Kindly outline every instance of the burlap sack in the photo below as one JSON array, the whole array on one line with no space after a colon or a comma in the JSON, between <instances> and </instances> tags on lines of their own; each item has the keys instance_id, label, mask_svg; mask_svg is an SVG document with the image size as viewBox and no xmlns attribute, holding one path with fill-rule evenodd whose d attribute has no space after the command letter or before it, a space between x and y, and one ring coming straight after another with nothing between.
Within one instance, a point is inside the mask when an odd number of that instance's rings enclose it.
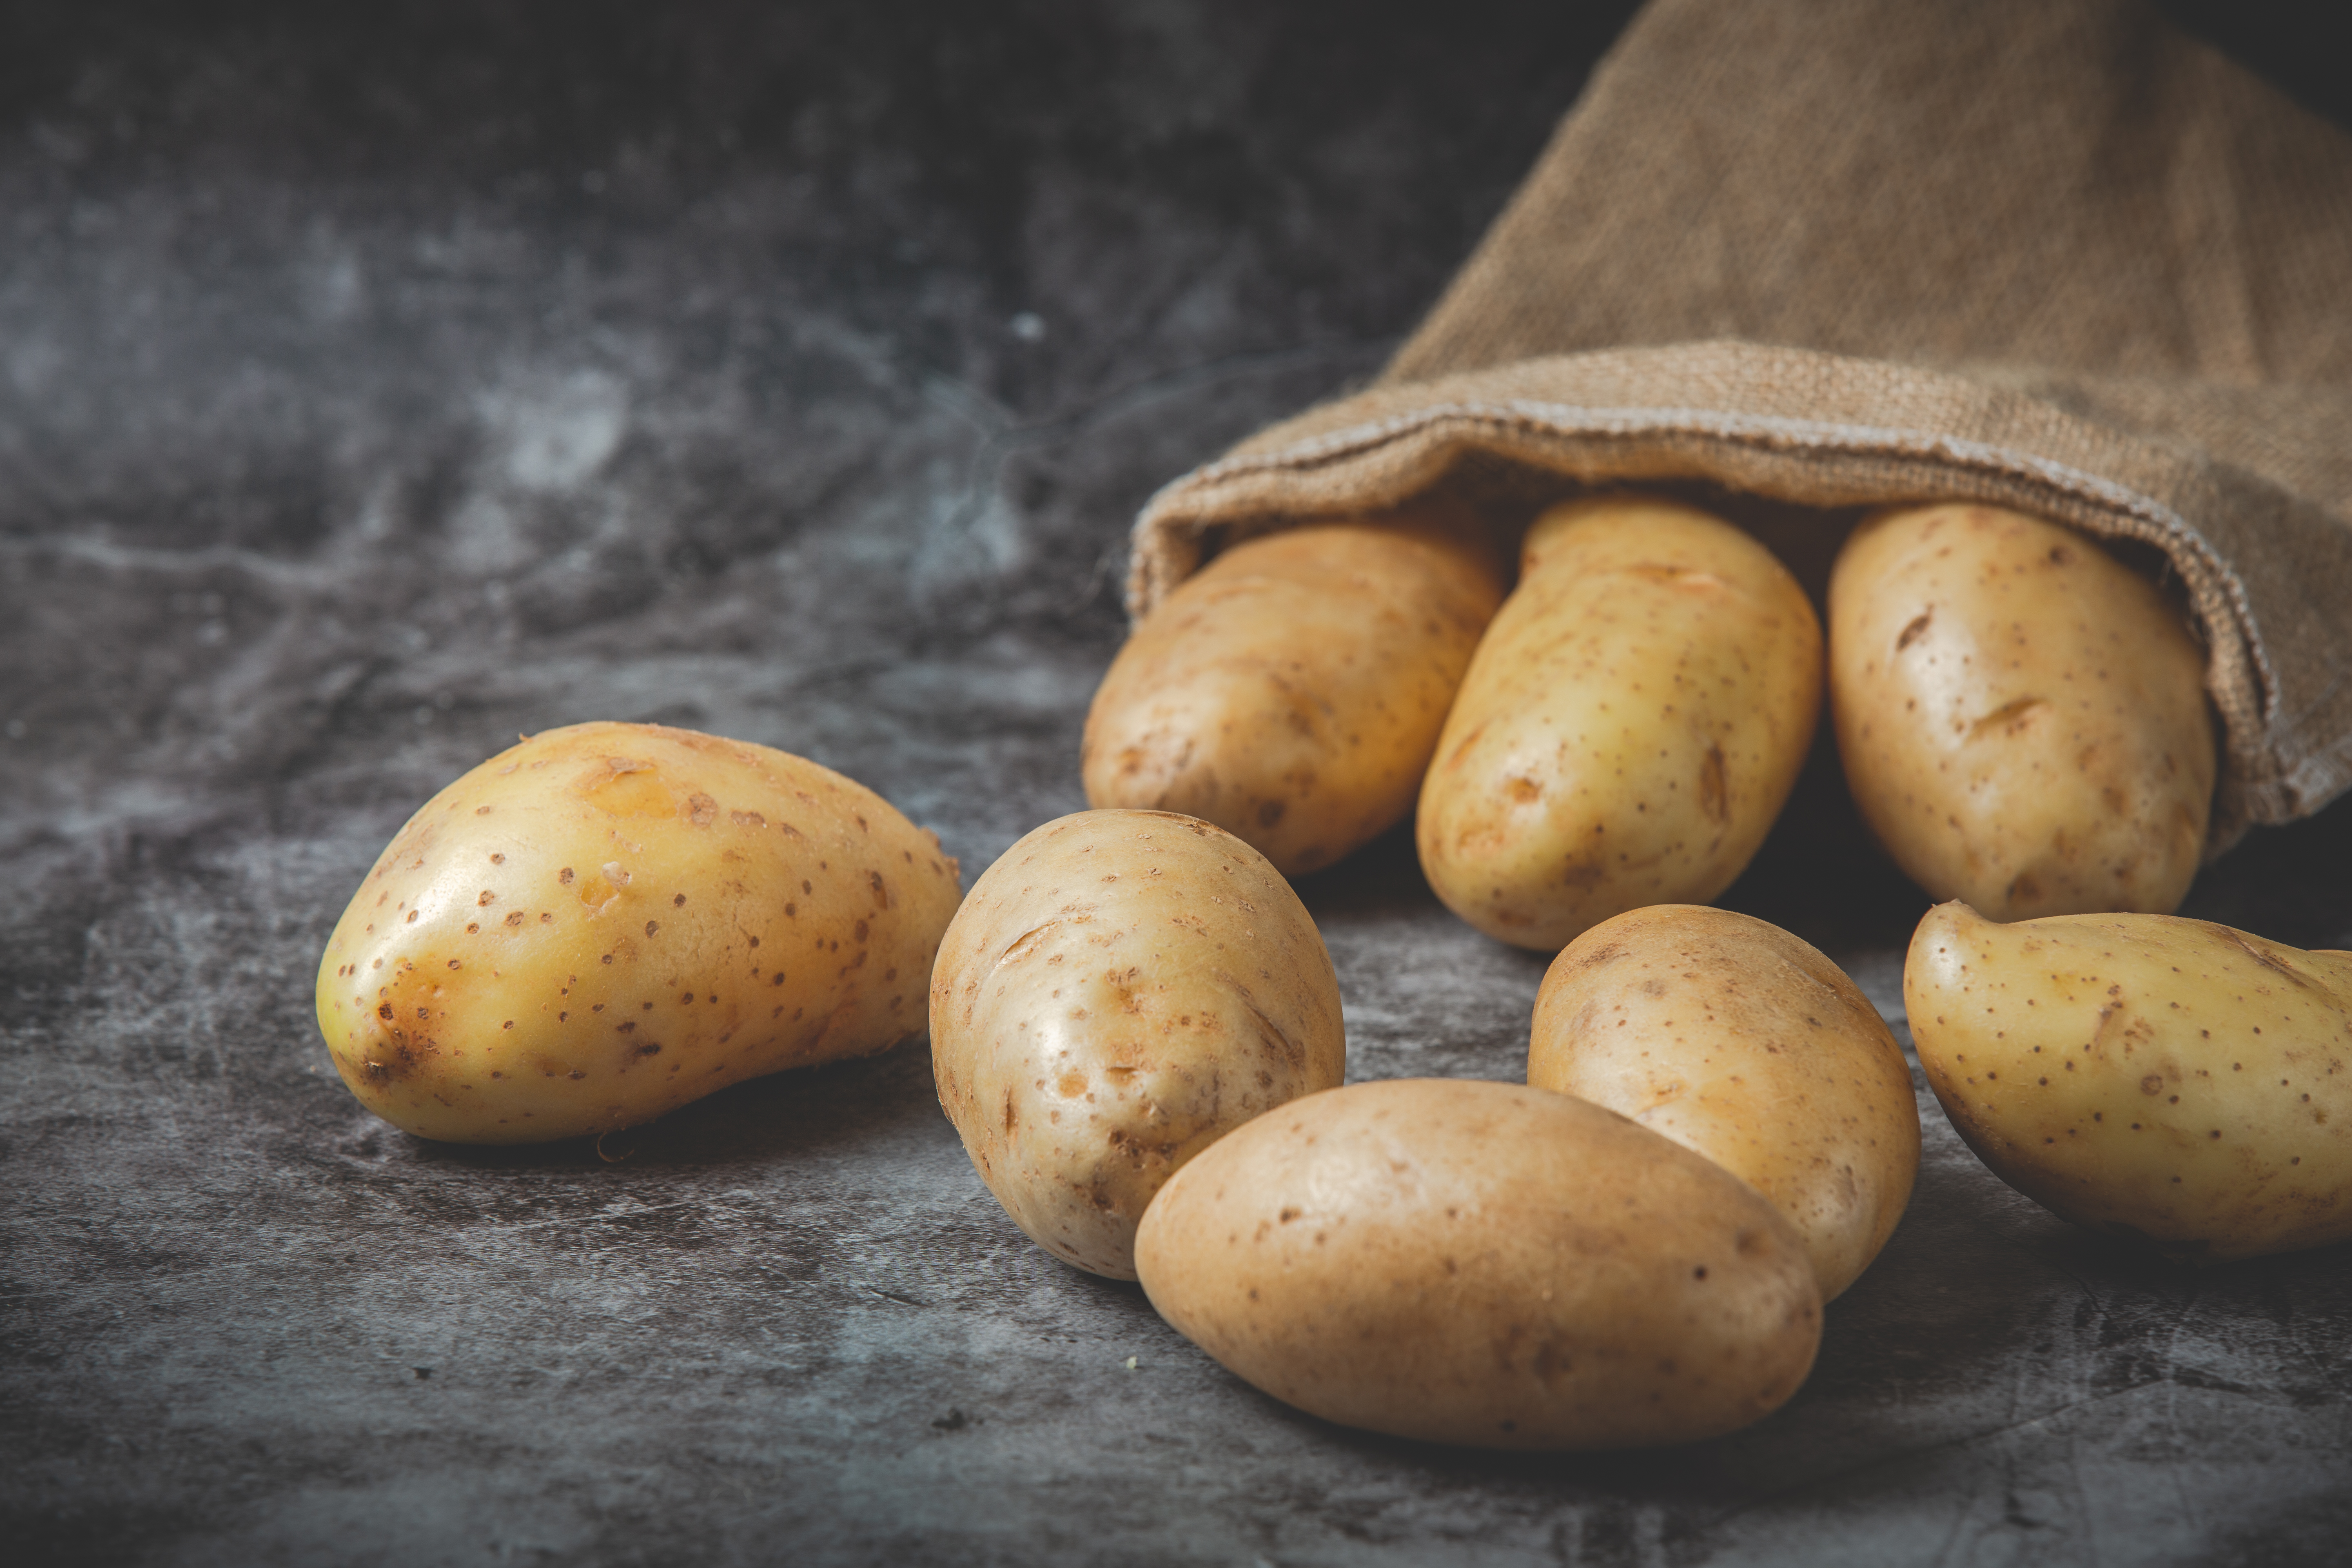
<instances>
[{"instance_id":1,"label":"burlap sack","mask_svg":"<svg viewBox=\"0 0 2352 1568\"><path fill-rule=\"evenodd\" d=\"M2352 783L2352 139L2128 0L1653 0L1600 68L1529 177L1423 324L1373 386L1274 426L1162 489L1138 518L1129 604L1138 616L1226 541L1308 517L1386 506L1436 489L1524 516L1545 499L1591 485L1677 479L1821 509L1933 497L1987 500L2156 547L2183 584L2210 646L2209 688L2228 733L2213 840L2313 812ZM1814 524L1831 538L1853 513Z\"/></svg>"}]
</instances>

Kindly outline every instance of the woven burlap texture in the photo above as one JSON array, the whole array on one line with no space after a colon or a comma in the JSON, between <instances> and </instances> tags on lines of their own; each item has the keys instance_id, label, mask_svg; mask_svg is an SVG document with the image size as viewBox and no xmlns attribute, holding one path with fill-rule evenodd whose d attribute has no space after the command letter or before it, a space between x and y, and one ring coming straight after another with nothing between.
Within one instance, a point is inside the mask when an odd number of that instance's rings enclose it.
<instances>
[{"instance_id":1,"label":"woven burlap texture","mask_svg":"<svg viewBox=\"0 0 2352 1568\"><path fill-rule=\"evenodd\" d=\"M2209 688L2227 735L2214 839L2311 813L2352 784L2352 139L2130 0L1653 0L1600 66L1527 181L1421 327L1372 386L1277 425L1160 490L1137 521L1129 606L1139 616L1224 542L1272 528L1451 491L1528 510L1550 494L1626 482L1691 481L1823 510L1934 498L1993 501L2156 547L2178 574L2210 647Z\"/></svg>"}]
</instances>

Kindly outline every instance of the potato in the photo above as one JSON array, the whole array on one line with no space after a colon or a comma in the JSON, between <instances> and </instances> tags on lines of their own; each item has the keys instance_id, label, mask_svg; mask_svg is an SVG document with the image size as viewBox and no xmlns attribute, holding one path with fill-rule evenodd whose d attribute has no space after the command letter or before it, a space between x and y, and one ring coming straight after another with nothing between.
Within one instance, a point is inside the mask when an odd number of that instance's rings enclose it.
<instances>
[{"instance_id":1,"label":"potato","mask_svg":"<svg viewBox=\"0 0 2352 1568\"><path fill-rule=\"evenodd\" d=\"M1957 901L1933 909L1917 928L1906 962L1905 996L1919 1059L1954 1128L2000 1177L2059 1215L2094 1228L2145 1238L2172 1258L2205 1263L2322 1246L2352 1237L2352 952L2299 951L2217 924L2149 914L2077 915L1998 925Z\"/></svg>"},{"instance_id":2,"label":"potato","mask_svg":"<svg viewBox=\"0 0 2352 1568\"><path fill-rule=\"evenodd\" d=\"M877 795L830 769L766 747L663 727L598 722L544 731L482 763L426 802L378 859L331 935L317 979L318 1019L338 1071L362 1102L394 1124L424 1137L464 1142L523 1142L604 1131L646 1121L730 1083L788 1068L876 1052L922 1030L922 983L958 900L958 865Z\"/></svg>"},{"instance_id":3,"label":"potato","mask_svg":"<svg viewBox=\"0 0 2352 1568\"><path fill-rule=\"evenodd\" d=\"M1230 547L1177 589L1134 630L1097 691L1085 729L1081 767L1090 805L1171 810L1206 819L1245 839L1288 876L1327 867L1410 813L1453 695L1502 593L1499 566L1476 521L1429 515L1302 527Z\"/></svg>"},{"instance_id":4,"label":"potato","mask_svg":"<svg viewBox=\"0 0 2352 1568\"><path fill-rule=\"evenodd\" d=\"M1176 814L1111 809L1069 815L1030 832L982 876L941 944L929 991L932 1050L939 1096L982 1179L1020 1228L1057 1258L1099 1275L1132 1279L1134 1231L1155 1191L1199 1151L1255 1115L1343 1079L1345 1040L1337 977L1313 921L1280 874L1251 847L1209 824Z\"/></svg>"},{"instance_id":5,"label":"potato","mask_svg":"<svg viewBox=\"0 0 2352 1568\"><path fill-rule=\"evenodd\" d=\"M2153 585L2079 533L2021 514L1986 506L1948 505L1889 510L1866 519L1848 540L1834 566L1829 600L1832 716L1849 785L1864 818L1902 868L1937 899L1960 898L1996 921L2107 910L2169 913L2187 893L2203 850L2216 769L2212 726L2201 688L2206 658L2183 620Z\"/></svg>"},{"instance_id":6,"label":"potato","mask_svg":"<svg viewBox=\"0 0 2352 1568\"><path fill-rule=\"evenodd\" d=\"M1502 1083L1434 1079L1373 1082L1315 1095L1236 1131L1177 1173L1146 1212L1136 1249L1144 1290L1166 1320L1229 1369L1274 1396L1334 1422L1410 1437L1502 1448L1599 1448L1679 1442L1726 1433L1768 1415L1802 1384L1818 1347L1822 1309L1801 1239L1765 1199L1718 1166L1613 1113L1570 1097Z\"/></svg>"},{"instance_id":7,"label":"potato","mask_svg":"<svg viewBox=\"0 0 2352 1568\"><path fill-rule=\"evenodd\" d=\"M1539 518L1524 542L1521 580L1482 640L1446 724L1420 802L1416 835L1423 868L1441 900L1481 931L1522 946L1550 952L1609 916L1649 903L1710 900L1735 879L1760 845L1799 774L1818 715L1822 680L1821 630L1801 587L1771 554L1739 530L1693 508L1661 499L1614 494L1557 506Z\"/></svg>"},{"instance_id":8,"label":"potato","mask_svg":"<svg viewBox=\"0 0 2352 1568\"><path fill-rule=\"evenodd\" d=\"M1846 974L1812 946L1768 921L1699 905L1659 905L1619 915L1578 937L1550 965L1535 1006L1527 1076L1530 1086L1575 1095L1624 1115L1724 1167L1768 1198L1801 1236L1824 1302L1843 1292L1882 1248L1903 1213L1916 1177L1922 1143L1909 1065L1883 1019Z\"/></svg>"}]
</instances>

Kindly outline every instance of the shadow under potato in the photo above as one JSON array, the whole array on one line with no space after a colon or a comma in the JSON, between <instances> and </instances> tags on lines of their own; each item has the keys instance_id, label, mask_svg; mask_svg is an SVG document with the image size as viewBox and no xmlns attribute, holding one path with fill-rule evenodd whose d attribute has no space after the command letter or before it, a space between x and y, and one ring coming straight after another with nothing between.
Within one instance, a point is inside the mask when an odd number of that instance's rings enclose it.
<instances>
[{"instance_id":1,"label":"shadow under potato","mask_svg":"<svg viewBox=\"0 0 2352 1568\"><path fill-rule=\"evenodd\" d=\"M1934 900L1896 867L1863 819L1847 785L1826 709L1790 796L1754 858L1715 904L1780 926L1829 953L1890 945L1899 952Z\"/></svg>"},{"instance_id":2,"label":"shadow under potato","mask_svg":"<svg viewBox=\"0 0 2352 1568\"><path fill-rule=\"evenodd\" d=\"M1414 825L1411 816L1328 868L1290 879L1301 900L1320 923L1328 915L1399 913L1438 907L1436 899L1420 868L1414 838Z\"/></svg>"},{"instance_id":3,"label":"shadow under potato","mask_svg":"<svg viewBox=\"0 0 2352 1568\"><path fill-rule=\"evenodd\" d=\"M471 1144L438 1142L384 1129L420 1164L485 1170L555 1171L619 1166L687 1170L799 1156L850 1154L936 1123L939 1135L952 1142L953 1134L938 1108L928 1046L916 1038L873 1056L788 1069L730 1086L653 1121L601 1135L523 1144Z\"/></svg>"}]
</instances>

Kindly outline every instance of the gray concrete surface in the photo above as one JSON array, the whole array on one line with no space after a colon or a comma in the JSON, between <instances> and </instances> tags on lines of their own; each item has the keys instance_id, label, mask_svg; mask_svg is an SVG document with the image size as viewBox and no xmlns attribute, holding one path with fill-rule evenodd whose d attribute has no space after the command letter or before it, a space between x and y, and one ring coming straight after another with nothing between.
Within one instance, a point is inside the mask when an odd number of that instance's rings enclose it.
<instances>
[{"instance_id":1,"label":"gray concrete surface","mask_svg":"<svg viewBox=\"0 0 2352 1568\"><path fill-rule=\"evenodd\" d=\"M1027 827L1081 805L1075 754L1087 697L1118 641L1125 521L1153 487L1260 423L1372 373L1490 217L1622 18L1622 7L1022 5L9 7L0 55L0 1552L37 1563L2283 1563L2340 1562L2352 1516L2352 1262L2342 1249L2188 1273L2066 1226L1991 1178L1922 1096L1928 1156L1913 1208L1880 1264L1832 1310L1818 1371L1785 1411L1732 1438L1652 1455L1530 1458L1451 1452L1332 1429L1258 1396L1162 1326L1136 1290L1073 1273L1028 1245L981 1186L934 1101L920 1048L745 1085L606 1144L497 1152L428 1145L374 1121L336 1082L308 1013L317 953L363 869L409 810L517 732L597 716L687 724L790 748L854 774L940 832L971 878ZM1342 977L1355 1077L1517 1074L1541 961L1485 942L1440 910L1394 837L1303 886ZM1832 772L1820 769L1732 901L1822 944L1898 1022L1901 945L1924 902L1866 848ZM2352 944L2352 815L2256 837L2200 882L2189 910L2307 946Z\"/></svg>"}]
</instances>

